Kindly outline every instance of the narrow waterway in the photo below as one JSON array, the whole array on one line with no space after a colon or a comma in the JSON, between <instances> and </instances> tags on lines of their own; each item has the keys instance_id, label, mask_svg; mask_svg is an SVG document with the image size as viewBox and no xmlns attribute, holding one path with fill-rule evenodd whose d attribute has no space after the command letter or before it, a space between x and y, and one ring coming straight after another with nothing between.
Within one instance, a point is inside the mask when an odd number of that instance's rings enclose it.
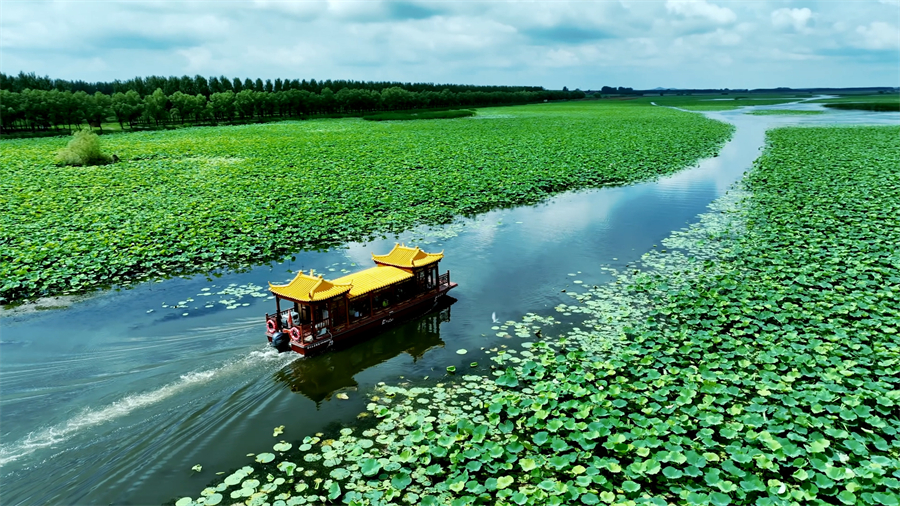
<instances>
[{"instance_id":1,"label":"narrow waterway","mask_svg":"<svg viewBox=\"0 0 900 506\"><path fill-rule=\"evenodd\" d=\"M271 448L273 427L285 425L281 438L293 440L354 418L365 409L365 393L378 383L441 377L449 364L467 370L471 361L486 362L481 349L513 343L515 338L499 336L491 327L529 312L556 316L553 306L571 301L562 291L579 284L599 284L608 280L600 267L633 263L670 233L689 224L748 170L763 146L766 128L790 124L900 124L900 114L826 110L817 116L750 116L743 110L707 114L737 126L734 136L717 157L655 182L564 194L539 205L501 210L426 233L420 232L325 252L300 252L292 260L219 277L179 278L96 294L62 307L0 312L0 480L3 504L157 504L182 495L194 495L218 473L248 463L246 454ZM313 268L331 278L371 265L371 253L386 253L397 239L446 253L442 266L460 286L451 293L456 303L349 349L306 360L294 354L278 354L266 347L262 314L274 308L264 287L290 279L296 269ZM820 105L803 103L759 108L821 109Z\"/></svg>"}]
</instances>

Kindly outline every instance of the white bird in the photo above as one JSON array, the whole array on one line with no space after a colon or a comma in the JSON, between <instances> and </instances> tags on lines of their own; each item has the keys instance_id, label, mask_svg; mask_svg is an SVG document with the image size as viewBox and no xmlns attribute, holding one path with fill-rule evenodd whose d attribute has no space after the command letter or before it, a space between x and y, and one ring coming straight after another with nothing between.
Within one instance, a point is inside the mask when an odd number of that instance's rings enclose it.
<instances>
[{"instance_id":1,"label":"white bird","mask_svg":"<svg viewBox=\"0 0 900 506\"><path fill-rule=\"evenodd\" d=\"M492 322L495 323L500 323L500 320L496 317L496 313L494 312L492 312Z\"/></svg>"}]
</instances>

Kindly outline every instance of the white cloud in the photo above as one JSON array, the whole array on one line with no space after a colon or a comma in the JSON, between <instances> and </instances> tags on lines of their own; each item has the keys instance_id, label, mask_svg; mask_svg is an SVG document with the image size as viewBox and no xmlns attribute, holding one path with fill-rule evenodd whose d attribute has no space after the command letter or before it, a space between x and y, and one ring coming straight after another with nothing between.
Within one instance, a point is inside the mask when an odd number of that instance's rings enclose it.
<instances>
[{"instance_id":1,"label":"white cloud","mask_svg":"<svg viewBox=\"0 0 900 506\"><path fill-rule=\"evenodd\" d=\"M867 26L858 26L856 32L860 37L856 44L859 47L866 49L880 50L900 48L900 31L897 27L885 22L877 21L871 23Z\"/></svg>"},{"instance_id":2,"label":"white cloud","mask_svg":"<svg viewBox=\"0 0 900 506\"><path fill-rule=\"evenodd\" d=\"M597 89L604 85L643 87L731 87L816 86L815 76L827 76L829 86L899 85L900 65L898 56L900 12L892 2L818 2L814 11L779 0L745 2L710 0L603 1L599 2L524 1L364 0L259 0L252 2L4 2L0 14L0 71L16 74L21 70L68 79L100 80L127 79L136 75L217 75L270 78L390 80L447 83L542 85L551 88Z\"/></svg>"},{"instance_id":3,"label":"white cloud","mask_svg":"<svg viewBox=\"0 0 900 506\"><path fill-rule=\"evenodd\" d=\"M737 18L736 14L729 8L723 7L708 3L704 0L666 0L666 9L672 13L689 18L700 18L705 19L717 24L728 24L734 22Z\"/></svg>"},{"instance_id":4,"label":"white cloud","mask_svg":"<svg viewBox=\"0 0 900 506\"><path fill-rule=\"evenodd\" d=\"M776 10L771 13L771 20L774 27L781 29L792 29L797 32L803 33L807 33L811 31L807 26L807 24L813 16L812 11L808 8L783 8Z\"/></svg>"},{"instance_id":5,"label":"white cloud","mask_svg":"<svg viewBox=\"0 0 900 506\"><path fill-rule=\"evenodd\" d=\"M190 48L177 50L177 53L182 56L187 60L186 71L193 73L206 70L212 59L212 53L208 48L202 47L194 47Z\"/></svg>"}]
</instances>

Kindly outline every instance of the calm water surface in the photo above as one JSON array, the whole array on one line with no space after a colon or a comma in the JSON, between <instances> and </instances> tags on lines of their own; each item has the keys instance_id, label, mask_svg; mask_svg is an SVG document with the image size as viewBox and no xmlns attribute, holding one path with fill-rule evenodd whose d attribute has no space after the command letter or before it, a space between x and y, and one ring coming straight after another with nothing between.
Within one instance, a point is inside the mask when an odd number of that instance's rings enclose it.
<instances>
[{"instance_id":1,"label":"calm water surface","mask_svg":"<svg viewBox=\"0 0 900 506\"><path fill-rule=\"evenodd\" d=\"M356 418L366 407L365 393L379 383L440 377L449 364L467 370L471 361L487 362L481 348L513 343L490 330L496 321L517 320L527 311L555 316L554 305L571 302L564 289L607 281L601 265L622 266L636 260L674 230L686 226L745 172L762 147L766 128L789 124L874 123L900 124L900 114L830 111L820 116L749 116L740 111L709 113L709 117L734 123L738 130L718 156L672 176L644 184L564 194L539 205L498 211L442 229L426 243L410 233L399 237L427 250L445 250L442 266L460 286L452 292L455 303L349 349L305 360L294 354L277 354L265 346L263 314L275 307L263 289L268 283L290 280L294 270L313 268L331 277L372 265L370 253L387 253L395 238L320 253L300 252L290 261L214 278L203 276L144 284L129 290L100 293L61 309L0 313L0 496L5 504L156 504L185 495L196 495L216 474L251 462L245 454L268 450L275 441L271 429L284 424L283 439L292 440ZM816 104L796 104L764 108L819 109ZM194 464L204 465L201 473L190 471ZM470 350L464 357L455 353L460 347ZM349 400L335 397L343 391Z\"/></svg>"}]
</instances>

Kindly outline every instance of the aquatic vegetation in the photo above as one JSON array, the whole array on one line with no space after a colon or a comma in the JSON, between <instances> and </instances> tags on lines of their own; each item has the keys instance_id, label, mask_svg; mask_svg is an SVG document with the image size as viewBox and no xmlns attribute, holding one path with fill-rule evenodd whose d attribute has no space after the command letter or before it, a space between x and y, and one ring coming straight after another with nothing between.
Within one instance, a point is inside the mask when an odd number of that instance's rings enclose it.
<instances>
[{"instance_id":1,"label":"aquatic vegetation","mask_svg":"<svg viewBox=\"0 0 900 506\"><path fill-rule=\"evenodd\" d=\"M872 103L876 102L883 103L889 103L900 104L900 94L896 93L879 93L877 94L866 94L862 95L858 94L854 94L828 98L812 100L811 103L844 103L865 102Z\"/></svg>"},{"instance_id":2,"label":"aquatic vegetation","mask_svg":"<svg viewBox=\"0 0 900 506\"><path fill-rule=\"evenodd\" d=\"M900 127L779 129L769 133L770 144L743 185L715 202L699 223L664 240L665 250L646 253L641 265L611 272L616 282L567 292L574 302L556 308L584 319L557 339L520 341L521 347L485 350L494 366L492 376L467 375L428 387L380 385L367 407L377 426L343 429L332 440L321 434L304 438L297 452L280 456L304 463L296 467L244 467L212 489L243 501L255 494L274 505L325 502L353 504L704 504L708 505L804 503L896 505L900 484L900 340L900 257L900 189L894 173L900 162ZM502 324L514 333L537 326L551 333L556 319L529 313L521 321Z\"/></svg>"},{"instance_id":3,"label":"aquatic vegetation","mask_svg":"<svg viewBox=\"0 0 900 506\"><path fill-rule=\"evenodd\" d=\"M54 138L5 140L0 143L0 275L0 303L54 294L64 294L180 274L221 270L280 258L299 249L328 246L406 230L415 226L448 223L459 215L472 215L492 208L537 202L564 190L629 183L672 173L716 152L730 135L732 126L673 110L628 103L564 103L482 110L486 118L411 122L367 122L356 119L307 121L219 128L195 128L104 137L104 147L122 160L113 167L55 167L51 155L66 141Z\"/></svg>"},{"instance_id":4,"label":"aquatic vegetation","mask_svg":"<svg viewBox=\"0 0 900 506\"><path fill-rule=\"evenodd\" d=\"M859 110L885 112L900 112L900 102L894 101L896 102L852 102L830 103L825 103L823 107L844 110Z\"/></svg>"},{"instance_id":5,"label":"aquatic vegetation","mask_svg":"<svg viewBox=\"0 0 900 506\"><path fill-rule=\"evenodd\" d=\"M661 106L675 107L692 111L718 111L733 110L740 107L774 105L794 102L801 99L801 97L792 97L778 96L762 97L756 96L750 97L744 96L724 97L712 95L697 95L693 96L680 96L646 97L637 99L638 102L655 103Z\"/></svg>"},{"instance_id":6,"label":"aquatic vegetation","mask_svg":"<svg viewBox=\"0 0 900 506\"><path fill-rule=\"evenodd\" d=\"M798 110L776 109L765 109L761 110L748 111L746 114L755 115L808 115L819 115L824 114L824 111L818 110Z\"/></svg>"},{"instance_id":7,"label":"aquatic vegetation","mask_svg":"<svg viewBox=\"0 0 900 506\"><path fill-rule=\"evenodd\" d=\"M461 110L431 111L403 112L386 112L363 116L363 120L374 121L403 120L443 119L449 119L475 116L476 112L473 110L463 109Z\"/></svg>"},{"instance_id":8,"label":"aquatic vegetation","mask_svg":"<svg viewBox=\"0 0 900 506\"><path fill-rule=\"evenodd\" d=\"M101 152L99 137L89 127L75 132L72 139L65 147L56 154L56 164L63 165L81 166L84 165L101 165L106 164L112 161L113 158Z\"/></svg>"}]
</instances>

